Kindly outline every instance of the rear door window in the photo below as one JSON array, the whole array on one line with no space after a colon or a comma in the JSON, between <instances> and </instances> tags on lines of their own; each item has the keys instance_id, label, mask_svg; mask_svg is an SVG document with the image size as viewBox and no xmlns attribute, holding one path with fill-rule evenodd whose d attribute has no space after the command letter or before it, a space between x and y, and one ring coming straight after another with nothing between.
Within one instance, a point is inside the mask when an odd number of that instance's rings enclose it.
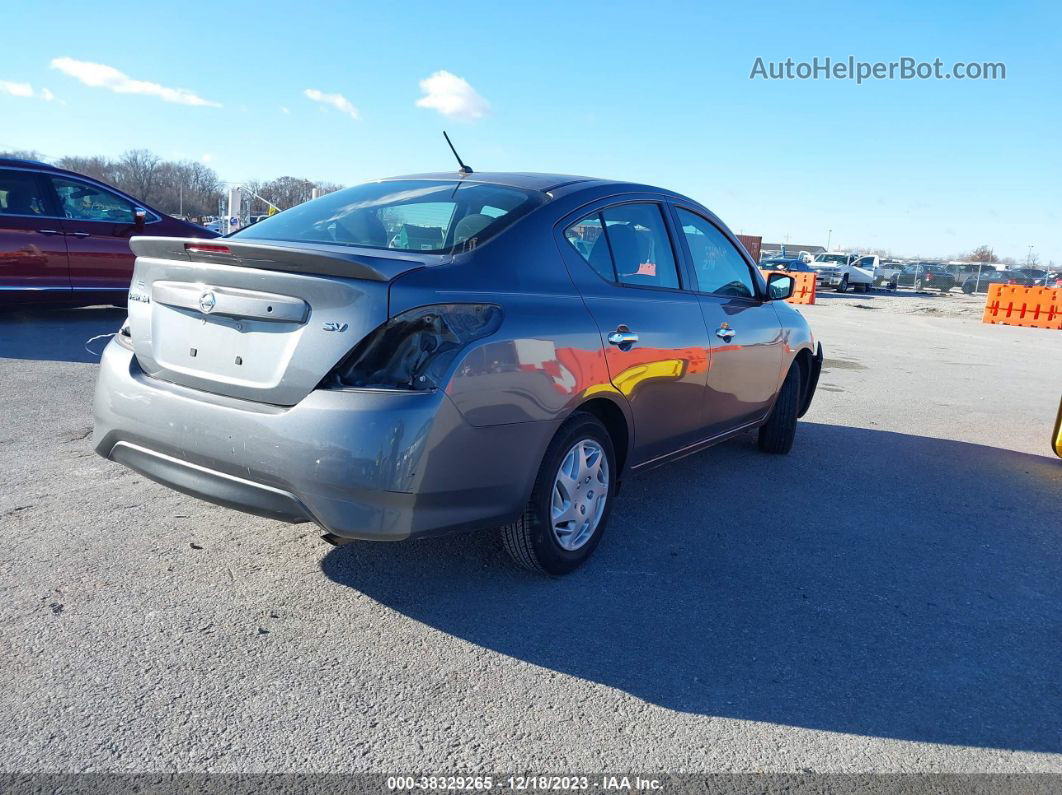
<instances>
[{"instance_id":1,"label":"rear door window","mask_svg":"<svg viewBox=\"0 0 1062 795\"><path fill-rule=\"evenodd\" d=\"M589 265L605 279L628 285L676 289L680 286L675 257L659 205L652 203L633 203L611 207L585 217L565 229L565 237Z\"/></svg>"},{"instance_id":2,"label":"rear door window","mask_svg":"<svg viewBox=\"0 0 1062 795\"><path fill-rule=\"evenodd\" d=\"M0 170L0 214L32 217L49 215L49 209L41 188L41 184L36 174L28 171Z\"/></svg>"},{"instance_id":3,"label":"rear door window","mask_svg":"<svg viewBox=\"0 0 1062 795\"><path fill-rule=\"evenodd\" d=\"M615 281L615 274L607 241L603 234L604 226L599 213L595 213L580 220L565 230L565 236L568 241L591 267L603 278L608 281Z\"/></svg>"}]
</instances>

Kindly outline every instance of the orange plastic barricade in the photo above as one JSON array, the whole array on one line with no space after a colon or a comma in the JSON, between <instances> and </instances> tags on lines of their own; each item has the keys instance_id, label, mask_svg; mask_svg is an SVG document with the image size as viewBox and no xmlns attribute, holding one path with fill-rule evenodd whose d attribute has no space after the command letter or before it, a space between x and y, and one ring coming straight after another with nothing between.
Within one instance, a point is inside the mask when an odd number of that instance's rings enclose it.
<instances>
[{"instance_id":1,"label":"orange plastic barricade","mask_svg":"<svg viewBox=\"0 0 1062 795\"><path fill-rule=\"evenodd\" d=\"M1062 330L1062 288L1031 287L997 284L989 286L983 317L984 323Z\"/></svg>"},{"instance_id":2,"label":"orange plastic barricade","mask_svg":"<svg viewBox=\"0 0 1062 795\"><path fill-rule=\"evenodd\" d=\"M815 303L816 285L816 274L804 272L793 272L783 271L761 270L765 277L770 273L779 272L794 278L794 290L793 295L786 299L788 303L809 305Z\"/></svg>"}]
</instances>

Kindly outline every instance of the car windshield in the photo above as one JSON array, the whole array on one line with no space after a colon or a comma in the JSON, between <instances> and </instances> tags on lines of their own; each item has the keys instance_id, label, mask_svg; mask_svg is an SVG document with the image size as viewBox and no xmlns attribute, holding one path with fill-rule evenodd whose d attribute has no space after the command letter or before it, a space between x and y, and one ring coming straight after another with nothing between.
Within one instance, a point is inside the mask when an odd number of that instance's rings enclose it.
<instances>
[{"instance_id":1,"label":"car windshield","mask_svg":"<svg viewBox=\"0 0 1062 795\"><path fill-rule=\"evenodd\" d=\"M484 243L518 218L545 202L545 195L506 186L462 181L399 180L369 183L341 190L295 207L234 233L231 237L250 240L332 243L351 246L442 254L466 251Z\"/></svg>"},{"instance_id":2,"label":"car windshield","mask_svg":"<svg viewBox=\"0 0 1062 795\"><path fill-rule=\"evenodd\" d=\"M845 264L847 261L847 256L843 254L817 254L814 258L814 263L831 264Z\"/></svg>"}]
</instances>

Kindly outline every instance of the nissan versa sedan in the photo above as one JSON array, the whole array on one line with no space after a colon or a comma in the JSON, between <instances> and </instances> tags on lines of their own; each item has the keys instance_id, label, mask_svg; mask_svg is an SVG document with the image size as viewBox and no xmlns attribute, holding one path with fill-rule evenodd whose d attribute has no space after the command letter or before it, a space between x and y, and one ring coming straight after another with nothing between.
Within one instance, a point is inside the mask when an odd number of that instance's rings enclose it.
<instances>
[{"instance_id":1,"label":"nissan versa sedan","mask_svg":"<svg viewBox=\"0 0 1062 795\"><path fill-rule=\"evenodd\" d=\"M787 453L815 391L823 355L803 317L783 300L792 293L793 277L774 272L766 281L729 229L713 213L688 198L659 188L583 177L513 173L403 176L337 191L219 239L135 237L137 260L128 299L129 317L104 352L95 398L95 448L99 454L185 493L242 511L291 522L316 522L330 541L405 539L462 530L498 527L508 552L522 566L555 575L569 572L585 561L600 542L622 478L752 430L766 453Z\"/></svg>"}]
</instances>

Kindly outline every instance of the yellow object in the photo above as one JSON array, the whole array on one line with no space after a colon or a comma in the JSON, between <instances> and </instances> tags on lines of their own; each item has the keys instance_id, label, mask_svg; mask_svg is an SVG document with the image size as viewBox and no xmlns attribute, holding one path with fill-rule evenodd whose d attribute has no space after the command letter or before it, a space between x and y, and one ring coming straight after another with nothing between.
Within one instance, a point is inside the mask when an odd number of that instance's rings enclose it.
<instances>
[{"instance_id":1,"label":"yellow object","mask_svg":"<svg viewBox=\"0 0 1062 795\"><path fill-rule=\"evenodd\" d=\"M272 216L276 214L278 212L278 208L274 206L270 205L269 209L268 210L268 216Z\"/></svg>"},{"instance_id":2,"label":"yellow object","mask_svg":"<svg viewBox=\"0 0 1062 795\"><path fill-rule=\"evenodd\" d=\"M1056 454L1062 459L1062 402L1060 402L1059 411L1056 420L1053 437L1053 447Z\"/></svg>"}]
</instances>

